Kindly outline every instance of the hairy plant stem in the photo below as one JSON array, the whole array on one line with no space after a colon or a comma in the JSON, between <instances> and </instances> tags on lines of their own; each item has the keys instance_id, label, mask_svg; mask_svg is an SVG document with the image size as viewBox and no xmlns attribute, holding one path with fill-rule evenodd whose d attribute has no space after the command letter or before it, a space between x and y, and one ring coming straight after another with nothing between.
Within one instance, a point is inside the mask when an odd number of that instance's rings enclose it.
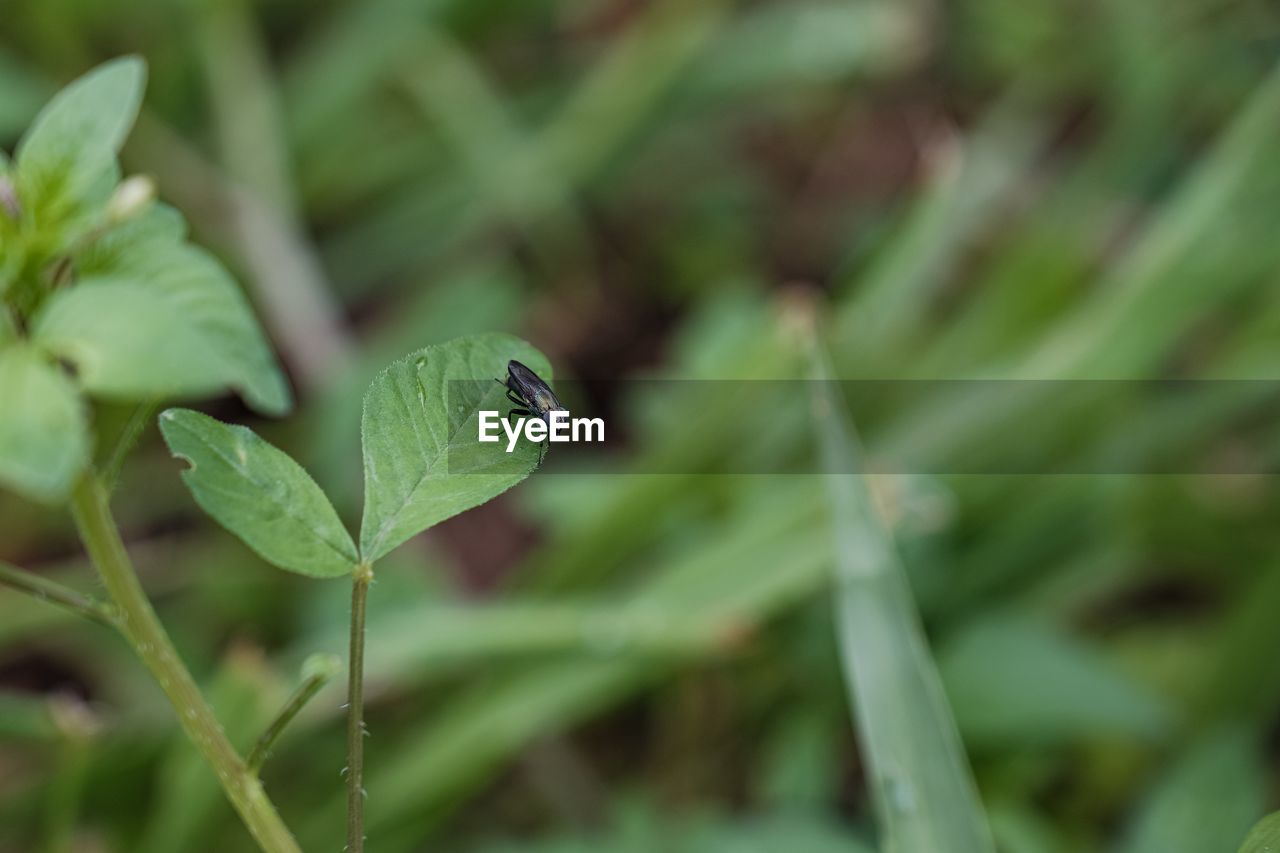
<instances>
[{"instance_id":1,"label":"hairy plant stem","mask_svg":"<svg viewBox=\"0 0 1280 853\"><path fill-rule=\"evenodd\" d=\"M0 584L61 607L110 627L120 627L115 609L111 605L91 598L61 584L31 572L0 562Z\"/></svg>"},{"instance_id":2,"label":"hairy plant stem","mask_svg":"<svg viewBox=\"0 0 1280 853\"><path fill-rule=\"evenodd\" d=\"M353 576L350 647L348 670L348 757L347 768L348 804L348 832L346 849L348 853L364 853L364 836L363 741L365 735L363 717L363 675L366 601L368 588L373 578L372 564L363 561L356 569Z\"/></svg>"},{"instance_id":3,"label":"hairy plant stem","mask_svg":"<svg viewBox=\"0 0 1280 853\"><path fill-rule=\"evenodd\" d=\"M300 848L270 802L260 783L235 750L178 655L143 590L110 512L106 490L96 475L89 471L81 479L73 492L71 508L78 532L117 610L120 630L161 687L176 711L184 731L214 771L225 794L262 850L272 853L300 853Z\"/></svg>"}]
</instances>

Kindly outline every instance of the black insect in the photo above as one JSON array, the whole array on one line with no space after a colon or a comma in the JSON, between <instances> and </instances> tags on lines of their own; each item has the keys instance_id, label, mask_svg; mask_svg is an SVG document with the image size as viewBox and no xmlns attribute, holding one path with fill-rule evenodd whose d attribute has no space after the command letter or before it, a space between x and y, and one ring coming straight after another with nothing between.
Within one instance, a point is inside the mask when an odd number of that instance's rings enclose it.
<instances>
[{"instance_id":1,"label":"black insect","mask_svg":"<svg viewBox=\"0 0 1280 853\"><path fill-rule=\"evenodd\" d=\"M547 384L532 370L518 361L510 360L507 367L508 373L506 381L496 380L507 388L507 398L519 408L509 411L508 416L538 417L550 426L550 412L555 411L567 411Z\"/></svg>"}]
</instances>

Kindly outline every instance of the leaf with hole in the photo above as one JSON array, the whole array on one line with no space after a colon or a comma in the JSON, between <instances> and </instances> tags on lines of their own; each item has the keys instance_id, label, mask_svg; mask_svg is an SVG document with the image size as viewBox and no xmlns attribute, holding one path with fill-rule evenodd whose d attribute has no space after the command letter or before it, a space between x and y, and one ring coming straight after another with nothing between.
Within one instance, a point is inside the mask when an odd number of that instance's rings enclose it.
<instances>
[{"instance_id":1,"label":"leaf with hole","mask_svg":"<svg viewBox=\"0 0 1280 853\"><path fill-rule=\"evenodd\" d=\"M32 499L53 503L63 500L68 495L87 459L89 447L88 431L83 403L70 380L32 348L22 344L11 344L0 349L0 461L0 483Z\"/></svg>"},{"instance_id":2,"label":"leaf with hole","mask_svg":"<svg viewBox=\"0 0 1280 853\"><path fill-rule=\"evenodd\" d=\"M205 415L186 409L169 409L161 414L158 425L172 453L192 466L181 475L196 501L205 511L274 566L313 577L335 577L349 574L358 562L355 544L322 490L292 458L245 427L227 425Z\"/></svg>"},{"instance_id":3,"label":"leaf with hole","mask_svg":"<svg viewBox=\"0 0 1280 853\"><path fill-rule=\"evenodd\" d=\"M528 476L539 463L540 448L521 441L512 453L505 453L505 443L478 443L478 412L483 409L505 412L511 408L504 386L493 380L505 377L507 361L515 358L549 381L551 367L541 354L520 339L504 334L481 334L429 346L393 363L375 379L365 396L362 425L365 478L365 504L361 532L361 555L372 562L424 529L495 497Z\"/></svg>"}]
</instances>

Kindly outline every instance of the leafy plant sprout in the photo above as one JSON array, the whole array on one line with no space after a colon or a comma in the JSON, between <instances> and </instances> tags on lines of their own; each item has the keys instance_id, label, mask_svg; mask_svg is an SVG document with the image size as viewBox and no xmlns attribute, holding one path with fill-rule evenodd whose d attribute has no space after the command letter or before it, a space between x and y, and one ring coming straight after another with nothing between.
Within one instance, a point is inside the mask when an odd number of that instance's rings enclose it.
<instances>
[{"instance_id":1,"label":"leafy plant sprout","mask_svg":"<svg viewBox=\"0 0 1280 853\"><path fill-rule=\"evenodd\" d=\"M172 452L190 464L181 476L200 506L269 562L285 570L316 578L350 577L352 582L347 711L348 758L344 773L348 791L348 850L361 851L364 843L364 667L366 604L376 561L422 530L494 497L530 474L540 460L538 449L527 443L512 455L475 441L477 411L500 400L503 390L479 379L515 354L540 365L544 376L551 372L544 358L524 342L504 334L476 335L423 349L392 364L375 379L365 397L362 423L366 496L359 546L346 531L331 503L314 481L294 460L244 427L227 425L192 410L170 409L160 415L160 429ZM426 391L448 386L465 399L452 402Z\"/></svg>"},{"instance_id":2,"label":"leafy plant sprout","mask_svg":"<svg viewBox=\"0 0 1280 853\"><path fill-rule=\"evenodd\" d=\"M245 759L237 752L182 661L144 592L109 507L110 490L121 464L160 400L232 390L262 414L281 415L292 407L288 386L246 301L233 280L211 256L186 241L182 216L154 199L154 186L143 177L121 181L116 155L139 109L145 74L141 60L126 58L107 63L66 87L40 114L18 146L13 163L0 156L0 397L0 484L33 500L68 507L109 597L102 602L15 567L0 564L0 583L54 603L119 631L165 693L185 733L213 770L224 792L261 849L275 853L300 849L257 777L279 735L339 668L329 656L305 664L302 681ZM518 358L549 378L550 366L534 348L511 336L487 333L428 347L393 363L376 378L365 396L362 427L365 503L358 545L319 486L294 460L244 427L227 425L188 409L168 409L159 416L160 429L173 454L189 464L182 477L200 507L274 566L316 579L350 577L352 584L348 679L348 851L364 850L363 674L366 602L376 562L418 532L504 492L532 472L541 457L531 445L509 454L476 442L476 411L501 401L503 390L486 380ZM95 436L92 413L104 401L131 404L133 413L117 436ZM446 401L438 391L453 387L459 399Z\"/></svg>"}]
</instances>

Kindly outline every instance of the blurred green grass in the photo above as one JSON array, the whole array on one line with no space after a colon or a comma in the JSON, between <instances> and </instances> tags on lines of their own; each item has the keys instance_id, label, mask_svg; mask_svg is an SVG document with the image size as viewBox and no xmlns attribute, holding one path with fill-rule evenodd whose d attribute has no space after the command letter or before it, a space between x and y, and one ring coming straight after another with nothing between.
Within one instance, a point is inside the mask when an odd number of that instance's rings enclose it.
<instances>
[{"instance_id":1,"label":"blurred green grass","mask_svg":"<svg viewBox=\"0 0 1280 853\"><path fill-rule=\"evenodd\" d=\"M465 332L502 329L525 335L612 410L642 416L624 477L538 476L496 504L447 524L389 557L369 598L369 823L375 849L855 850L876 842L863 756L851 734L828 601L833 560L820 492L809 477L645 476L676 461L709 464L733 448L795 460L809 451L805 417L757 410L736 397L620 399L614 377L789 378L805 371L780 322L792 281L822 289L835 374L852 378L1273 378L1280 332L1275 224L1280 213L1280 11L1262 2L1095 0L1079 4L966 0L950 4L798 2L262 2L19 0L6 5L0 43L0 138L7 149L52 89L106 57L136 50L152 67L146 114L125 152L128 170L147 172L245 281L299 390L299 414L254 427L305 462L351 522L359 508L358 400L373 373L406 351ZM1001 851L1234 850L1254 820L1276 805L1280 509L1274 477L1167 475L953 477L882 482L903 560ZM241 850L249 843L135 662L96 629L3 592L0 606L0 850L27 850L64 837L121 850ZM310 652L343 650L346 590L279 576L199 516L152 431L125 471L116 504L160 614L239 742L248 746ZM324 693L267 763L266 784L308 849L328 849L342 833L340 697ZM917 411L856 414L873 464L927 449L992 456L1018 433L1059 436L1052 395L1043 405L1005 412L950 398ZM1131 410L1099 446L1045 440L1036 462L1125 458L1157 445L1196 471L1225 452L1274 467L1276 439L1243 442L1226 429L1250 403L1227 395L1215 409ZM61 519L0 495L0 556L90 589L93 582ZM50 716L50 697L66 690L84 696L99 726L85 745ZM778 419L778 439L751 444L751 435ZM230 401L217 414L249 419Z\"/></svg>"}]
</instances>

